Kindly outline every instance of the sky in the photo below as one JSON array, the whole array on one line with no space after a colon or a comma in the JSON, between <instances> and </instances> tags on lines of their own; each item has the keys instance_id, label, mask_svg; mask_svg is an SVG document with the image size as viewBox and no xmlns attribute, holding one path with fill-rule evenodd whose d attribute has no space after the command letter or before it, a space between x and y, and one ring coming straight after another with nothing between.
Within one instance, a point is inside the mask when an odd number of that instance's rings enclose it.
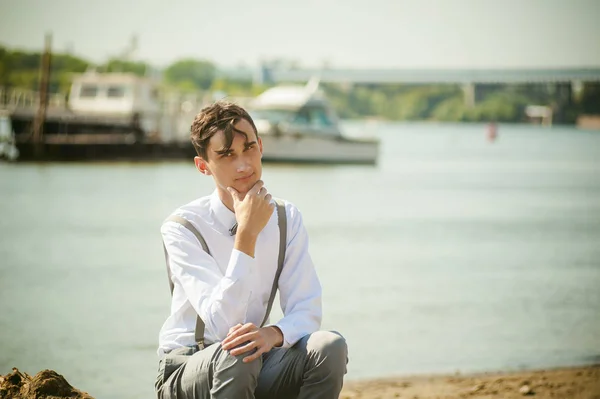
<instances>
[{"instance_id":1,"label":"sky","mask_svg":"<svg viewBox=\"0 0 600 399\"><path fill-rule=\"evenodd\" d=\"M319 67L326 64L335 68L505 68L600 67L600 0L395 0L250 0L145 0L0 0L0 45L37 51L42 47L45 33L51 31L54 51L67 51L99 63L124 52L136 35L138 46L132 57L162 67L182 58L208 59L223 67L256 66L260 61L279 58L295 61L305 67Z\"/></svg>"}]
</instances>

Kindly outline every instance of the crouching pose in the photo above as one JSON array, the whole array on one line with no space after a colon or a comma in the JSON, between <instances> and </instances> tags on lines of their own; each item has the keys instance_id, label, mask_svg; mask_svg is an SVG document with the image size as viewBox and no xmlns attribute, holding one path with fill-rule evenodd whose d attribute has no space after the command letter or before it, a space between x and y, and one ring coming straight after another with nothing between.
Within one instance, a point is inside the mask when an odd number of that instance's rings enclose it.
<instances>
[{"instance_id":1,"label":"crouching pose","mask_svg":"<svg viewBox=\"0 0 600 399\"><path fill-rule=\"evenodd\" d=\"M338 332L319 331L322 316L320 283L308 251L308 237L299 210L291 203L271 196L261 178L263 145L252 119L245 110L234 104L219 102L201 110L191 126L191 140L196 150L195 165L199 173L214 178L215 192L178 208L164 223L161 229L172 292L170 313L159 334L159 371L155 386L158 399L182 398L274 398L329 399L338 398L346 371L348 345ZM269 322L269 314L277 288L284 317L275 323Z\"/></svg>"}]
</instances>

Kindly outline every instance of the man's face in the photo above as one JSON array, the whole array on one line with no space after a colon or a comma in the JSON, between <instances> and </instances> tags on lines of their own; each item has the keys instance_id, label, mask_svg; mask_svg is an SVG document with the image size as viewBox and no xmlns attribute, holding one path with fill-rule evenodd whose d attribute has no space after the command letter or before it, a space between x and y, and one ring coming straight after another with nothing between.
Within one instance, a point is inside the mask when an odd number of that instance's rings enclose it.
<instances>
[{"instance_id":1,"label":"man's face","mask_svg":"<svg viewBox=\"0 0 600 399\"><path fill-rule=\"evenodd\" d=\"M207 159L195 158L196 167L204 174L212 175L219 191L227 193L226 188L233 187L243 196L261 178L262 172L262 141L257 136L251 124L246 119L241 119L233 126L238 130L243 131L247 136L235 132L231 147L226 151L226 138L224 132L220 131L211 138L207 150Z\"/></svg>"}]
</instances>

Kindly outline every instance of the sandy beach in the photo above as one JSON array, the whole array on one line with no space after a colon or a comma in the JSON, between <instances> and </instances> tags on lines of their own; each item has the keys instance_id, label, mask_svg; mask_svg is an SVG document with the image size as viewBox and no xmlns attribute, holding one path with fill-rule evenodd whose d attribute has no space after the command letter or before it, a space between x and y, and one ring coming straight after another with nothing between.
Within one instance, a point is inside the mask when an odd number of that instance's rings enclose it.
<instances>
[{"instance_id":1,"label":"sandy beach","mask_svg":"<svg viewBox=\"0 0 600 399\"><path fill-rule=\"evenodd\" d=\"M593 366L503 373L490 373L467 375L410 376L362 381L347 382L339 399L374 399L395 398L428 399L463 398L476 399L486 399L499 398L508 399L528 397L533 397L539 399L554 398L569 399L600 399L600 365Z\"/></svg>"},{"instance_id":2,"label":"sandy beach","mask_svg":"<svg viewBox=\"0 0 600 399\"><path fill-rule=\"evenodd\" d=\"M511 399L531 396L540 399L600 399L600 365L546 370L464 375L412 376L350 382L346 383L339 399L381 399L390 398L435 399L465 398L474 399ZM63 398L92 399L92 396L73 387L59 374L51 370L44 370L33 376L13 368L13 372L0 377L0 398L13 398L17 399L51 397L57 399Z\"/></svg>"}]
</instances>

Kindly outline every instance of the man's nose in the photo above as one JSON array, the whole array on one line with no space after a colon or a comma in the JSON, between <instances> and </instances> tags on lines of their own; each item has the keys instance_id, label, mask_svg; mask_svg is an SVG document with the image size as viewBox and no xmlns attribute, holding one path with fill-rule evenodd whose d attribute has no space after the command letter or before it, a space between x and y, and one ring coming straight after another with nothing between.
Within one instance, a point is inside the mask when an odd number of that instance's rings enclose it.
<instances>
[{"instance_id":1,"label":"man's nose","mask_svg":"<svg viewBox=\"0 0 600 399\"><path fill-rule=\"evenodd\" d=\"M239 157L237 161L236 170L238 172L244 172L248 170L249 168L249 164L247 161L244 157Z\"/></svg>"}]
</instances>

